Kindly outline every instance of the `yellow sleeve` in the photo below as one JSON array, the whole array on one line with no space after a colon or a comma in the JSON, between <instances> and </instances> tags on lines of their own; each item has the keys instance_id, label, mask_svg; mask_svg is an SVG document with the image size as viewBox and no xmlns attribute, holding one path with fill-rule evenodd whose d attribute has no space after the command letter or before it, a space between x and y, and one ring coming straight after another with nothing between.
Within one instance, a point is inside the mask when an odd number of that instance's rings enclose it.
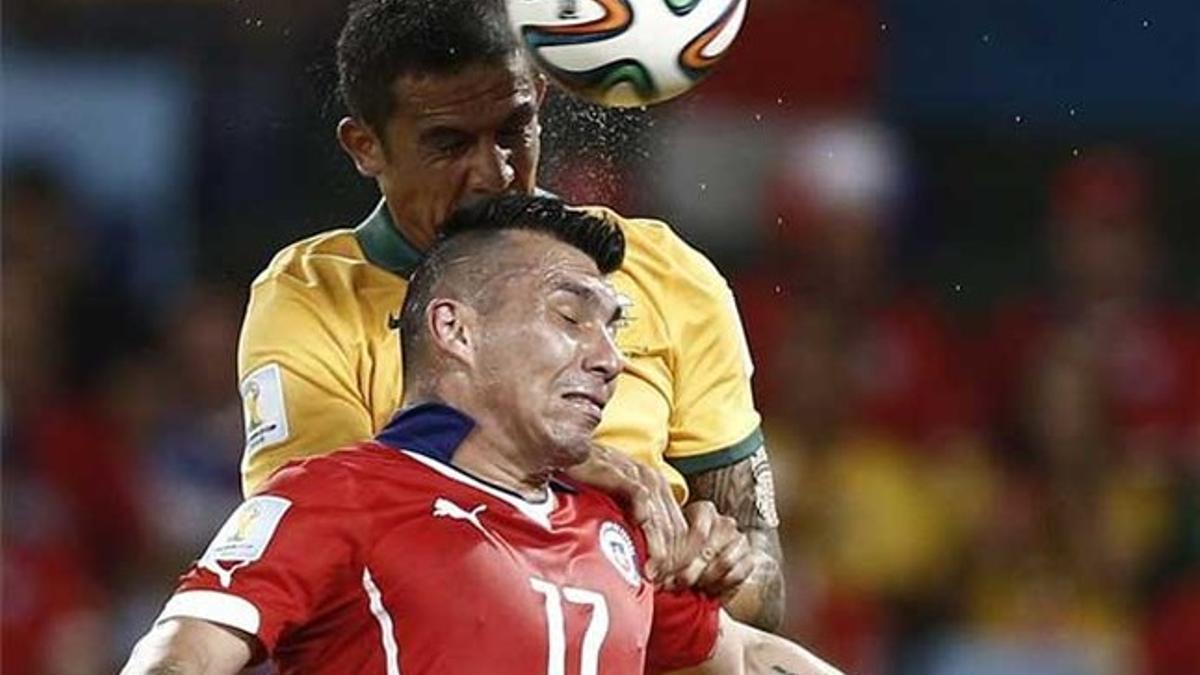
<instances>
[{"instance_id":1,"label":"yellow sleeve","mask_svg":"<svg viewBox=\"0 0 1200 675\"><path fill-rule=\"evenodd\" d=\"M680 272L668 283L667 310L674 352L674 396L665 457L677 470L686 475L730 465L749 457L762 446L761 419L754 405L750 381L753 369L743 329L731 289L714 265L700 253L680 241L680 251L676 254Z\"/></svg>"},{"instance_id":2,"label":"yellow sleeve","mask_svg":"<svg viewBox=\"0 0 1200 675\"><path fill-rule=\"evenodd\" d=\"M287 277L271 277L258 281L252 289L239 343L238 370L247 440L241 466L243 492L249 496L273 471L289 460L325 453L372 436L372 417L356 382L354 359L346 332L354 325L338 312L329 299L316 294L315 288Z\"/></svg>"}]
</instances>

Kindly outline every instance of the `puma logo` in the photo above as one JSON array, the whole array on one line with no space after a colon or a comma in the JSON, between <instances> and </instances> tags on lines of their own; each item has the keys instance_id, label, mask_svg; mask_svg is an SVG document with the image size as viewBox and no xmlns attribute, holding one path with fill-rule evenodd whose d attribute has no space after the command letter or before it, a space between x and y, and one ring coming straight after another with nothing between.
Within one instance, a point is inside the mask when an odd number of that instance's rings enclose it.
<instances>
[{"instance_id":1,"label":"puma logo","mask_svg":"<svg viewBox=\"0 0 1200 675\"><path fill-rule=\"evenodd\" d=\"M457 520L467 521L485 535L489 534L480 521L479 514L486 510L486 505L481 504L468 511L457 504L447 499L439 497L434 501L432 515L436 517L446 517Z\"/></svg>"}]
</instances>

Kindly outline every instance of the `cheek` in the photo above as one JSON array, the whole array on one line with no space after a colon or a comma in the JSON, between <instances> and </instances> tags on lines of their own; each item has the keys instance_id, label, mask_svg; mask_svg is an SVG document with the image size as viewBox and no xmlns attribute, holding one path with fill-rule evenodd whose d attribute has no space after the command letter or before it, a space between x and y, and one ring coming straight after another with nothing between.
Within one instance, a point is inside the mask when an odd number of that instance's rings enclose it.
<instances>
[{"instance_id":1,"label":"cheek","mask_svg":"<svg viewBox=\"0 0 1200 675\"><path fill-rule=\"evenodd\" d=\"M530 392L552 392L561 375L571 366L573 350L571 341L555 331L542 329L535 325L528 325L502 339L511 340L512 349L507 349L506 371L511 374L515 387Z\"/></svg>"}]
</instances>

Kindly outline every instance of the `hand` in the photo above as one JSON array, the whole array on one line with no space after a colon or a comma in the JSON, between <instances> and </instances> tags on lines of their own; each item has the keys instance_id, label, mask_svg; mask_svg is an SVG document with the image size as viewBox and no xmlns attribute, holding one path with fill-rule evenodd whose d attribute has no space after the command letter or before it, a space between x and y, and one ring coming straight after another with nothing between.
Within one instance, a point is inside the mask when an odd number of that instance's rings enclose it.
<instances>
[{"instance_id":1,"label":"hand","mask_svg":"<svg viewBox=\"0 0 1200 675\"><path fill-rule=\"evenodd\" d=\"M595 443L587 461L568 470L567 474L577 480L602 490L625 504L633 521L641 528L646 539L649 558L644 569L647 578L653 583L659 583L678 570L688 526L678 505L675 501L669 484L661 472L634 460L622 452Z\"/></svg>"},{"instance_id":2,"label":"hand","mask_svg":"<svg viewBox=\"0 0 1200 675\"><path fill-rule=\"evenodd\" d=\"M688 504L683 510L689 528L683 551L684 558L682 570L668 580L668 588L693 587L715 597L731 596L749 576L755 567L755 556L746 536L740 532L734 519L720 514L712 502L699 501Z\"/></svg>"}]
</instances>

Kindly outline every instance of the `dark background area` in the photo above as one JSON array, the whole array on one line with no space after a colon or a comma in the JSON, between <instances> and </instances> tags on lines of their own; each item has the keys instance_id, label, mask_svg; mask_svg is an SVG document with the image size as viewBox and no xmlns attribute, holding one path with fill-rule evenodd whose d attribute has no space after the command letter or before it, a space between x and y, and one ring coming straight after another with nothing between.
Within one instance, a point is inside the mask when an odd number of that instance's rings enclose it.
<instances>
[{"instance_id":1,"label":"dark background area","mask_svg":"<svg viewBox=\"0 0 1200 675\"><path fill-rule=\"evenodd\" d=\"M1200 6L1189 0L751 0L742 35L712 78L682 98L649 110L605 111L554 92L544 112L542 184L572 201L609 203L625 213L664 218L717 262L738 296L757 370L755 381L779 484L790 598L787 633L854 673L1196 673L1200 608L1200 172ZM237 333L249 282L282 246L315 232L357 224L379 198L336 145L333 46L346 7L341 1L161 0L12 0L4 5L2 33L4 520L3 668L12 673L110 673L162 605L175 574L200 551L237 500L242 430L234 367ZM1077 258L1095 255L1090 278Z\"/></svg>"}]
</instances>

